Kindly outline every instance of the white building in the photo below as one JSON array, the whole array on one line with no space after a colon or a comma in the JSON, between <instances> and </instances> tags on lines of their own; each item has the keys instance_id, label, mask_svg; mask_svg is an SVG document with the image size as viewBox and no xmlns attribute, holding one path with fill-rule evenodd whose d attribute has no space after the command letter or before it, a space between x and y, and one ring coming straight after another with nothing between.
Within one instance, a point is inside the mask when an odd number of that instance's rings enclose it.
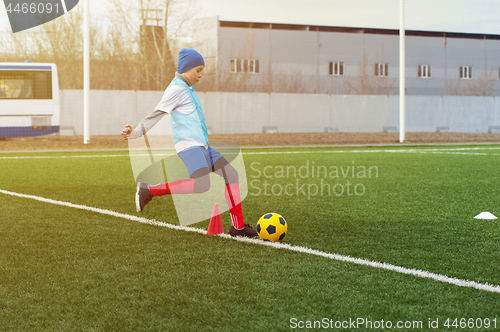
<instances>
[{"instance_id":1,"label":"white building","mask_svg":"<svg viewBox=\"0 0 500 332\"><path fill-rule=\"evenodd\" d=\"M399 78L399 30L392 30L323 26L221 21L216 17L197 20L194 25L193 44L205 57L207 65L204 89L221 91L298 92L328 94L398 94ZM500 35L454 33L430 31L414 31L406 30L406 79L407 95L500 95Z\"/></svg>"}]
</instances>

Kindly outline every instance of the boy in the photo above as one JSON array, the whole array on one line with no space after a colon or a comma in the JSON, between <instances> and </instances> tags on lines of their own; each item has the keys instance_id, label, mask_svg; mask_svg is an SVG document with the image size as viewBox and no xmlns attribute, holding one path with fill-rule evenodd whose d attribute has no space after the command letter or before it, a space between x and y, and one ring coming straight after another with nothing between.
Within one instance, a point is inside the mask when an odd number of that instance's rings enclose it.
<instances>
[{"instance_id":1,"label":"boy","mask_svg":"<svg viewBox=\"0 0 500 332\"><path fill-rule=\"evenodd\" d=\"M213 172L223 177L225 181L225 197L231 216L232 224L228 233L232 236L245 236L249 237L258 236L257 232L244 222L242 213L240 192L237 172L219 152L209 146L208 137L204 114L193 87L200 79L205 65L203 57L196 50L183 48L179 54L177 74L165 91L162 99L154 111L140 122L136 129L128 123L121 133L126 140L140 137L150 129L166 114L170 115L173 138L177 155L181 158L187 168L190 179L184 179L156 185L151 185L141 182L137 183L136 202L136 210L141 213L146 204L155 196L170 194L185 194L202 193L210 190L210 178L209 173Z\"/></svg>"}]
</instances>

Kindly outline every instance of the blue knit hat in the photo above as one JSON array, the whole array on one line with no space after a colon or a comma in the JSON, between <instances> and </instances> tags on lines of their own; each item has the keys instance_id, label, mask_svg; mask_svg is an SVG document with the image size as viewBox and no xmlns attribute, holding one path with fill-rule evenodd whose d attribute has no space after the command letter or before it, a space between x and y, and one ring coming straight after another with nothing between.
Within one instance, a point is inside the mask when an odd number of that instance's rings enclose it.
<instances>
[{"instance_id":1,"label":"blue knit hat","mask_svg":"<svg viewBox=\"0 0 500 332\"><path fill-rule=\"evenodd\" d=\"M180 52L179 54L177 71L178 73L182 73L187 71L200 65L205 65L204 59L203 59L202 55L195 50L193 49L183 48Z\"/></svg>"}]
</instances>

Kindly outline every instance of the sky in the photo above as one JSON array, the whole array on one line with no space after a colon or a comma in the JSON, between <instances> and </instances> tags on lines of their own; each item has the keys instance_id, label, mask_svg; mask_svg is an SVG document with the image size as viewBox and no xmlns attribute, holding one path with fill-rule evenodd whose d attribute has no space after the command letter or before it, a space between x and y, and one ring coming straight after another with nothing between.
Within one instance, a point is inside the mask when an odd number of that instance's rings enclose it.
<instances>
[{"instance_id":1,"label":"sky","mask_svg":"<svg viewBox=\"0 0 500 332\"><path fill-rule=\"evenodd\" d=\"M220 20L315 25L395 29L399 29L399 10L400 0L192 0L195 4L194 17L219 16ZM405 29L414 30L500 34L500 0L405 0ZM111 0L90 0L92 20L97 20L104 16L111 7ZM4 33L10 33L7 14L4 6L0 3L0 30ZM79 7L84 3L80 0ZM187 0L180 0L183 4ZM129 2L132 0L121 0Z\"/></svg>"},{"instance_id":2,"label":"sky","mask_svg":"<svg viewBox=\"0 0 500 332\"><path fill-rule=\"evenodd\" d=\"M394 29L399 29L400 5L400 0L250 0L198 0L205 10L204 15L213 16L218 15L221 20L316 25ZM405 27L410 30L426 30L437 31L500 34L500 0L405 0Z\"/></svg>"}]
</instances>

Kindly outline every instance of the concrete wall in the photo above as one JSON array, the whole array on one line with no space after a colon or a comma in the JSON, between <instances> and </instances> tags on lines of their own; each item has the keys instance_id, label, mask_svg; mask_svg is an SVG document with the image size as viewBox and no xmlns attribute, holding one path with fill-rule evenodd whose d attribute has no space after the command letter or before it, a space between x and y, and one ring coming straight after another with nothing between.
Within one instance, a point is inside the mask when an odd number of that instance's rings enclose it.
<instances>
[{"instance_id":1,"label":"concrete wall","mask_svg":"<svg viewBox=\"0 0 500 332\"><path fill-rule=\"evenodd\" d=\"M153 111L163 95L162 91L123 91L101 90L90 90L90 135L119 135L125 124L128 123L135 125L144 117ZM74 127L75 135L83 135L83 90L61 90L61 126Z\"/></svg>"},{"instance_id":2,"label":"concrete wall","mask_svg":"<svg viewBox=\"0 0 500 332\"><path fill-rule=\"evenodd\" d=\"M208 92L198 94L208 125L214 134L261 133L264 126L276 126L279 132L324 132L327 127L332 131L347 132L379 132L399 129L399 96L328 95L316 94L287 94ZM454 132L487 133L491 126L500 126L500 97L431 96L406 96L406 131L411 132L433 132L440 130ZM156 91L116 91L90 90L90 109L91 135L118 135L126 123L137 124L144 117L154 110L163 93ZM74 127L76 135L83 135L83 90L61 90L61 126Z\"/></svg>"}]
</instances>

